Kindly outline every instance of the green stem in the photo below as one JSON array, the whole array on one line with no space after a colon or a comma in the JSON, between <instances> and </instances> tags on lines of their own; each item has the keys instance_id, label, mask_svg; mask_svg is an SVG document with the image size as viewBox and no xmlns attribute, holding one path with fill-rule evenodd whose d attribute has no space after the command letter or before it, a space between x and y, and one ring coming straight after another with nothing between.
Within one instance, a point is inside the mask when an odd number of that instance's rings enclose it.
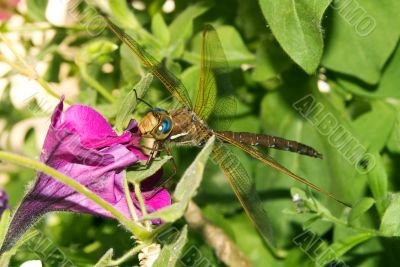
<instances>
[{"instance_id":1,"label":"green stem","mask_svg":"<svg viewBox=\"0 0 400 267\"><path fill-rule=\"evenodd\" d=\"M80 62L76 62L79 68L83 79L99 93L111 103L115 103L115 100L113 96L109 93L105 87L104 87L97 81L90 76L87 71L87 67L85 63Z\"/></svg>"},{"instance_id":2,"label":"green stem","mask_svg":"<svg viewBox=\"0 0 400 267\"><path fill-rule=\"evenodd\" d=\"M148 238L152 234L141 226L131 221L111 205L100 197L81 184L77 182L73 179L42 163L38 161L27 158L10 152L0 151L0 159L14 163L23 166L45 173L51 176L55 179L67 185L76 191L80 193L86 197L90 199L109 213L134 234L138 239L142 240Z\"/></svg>"},{"instance_id":3,"label":"green stem","mask_svg":"<svg viewBox=\"0 0 400 267\"><path fill-rule=\"evenodd\" d=\"M21 66L13 62L2 55L0 55L0 61L3 61L21 74L37 81L47 93L53 96L58 99L60 99L60 95L51 89L51 88L45 80L38 75L35 69L31 66L19 55L10 42L1 32L0 34L0 40L2 40L23 66ZM66 99L65 102L70 105L74 104L70 101Z\"/></svg>"},{"instance_id":4,"label":"green stem","mask_svg":"<svg viewBox=\"0 0 400 267\"><path fill-rule=\"evenodd\" d=\"M31 77L32 75L32 73L28 70L24 68L19 65L8 59L2 55L0 53L0 61L2 61L7 64L14 69L20 73L25 76Z\"/></svg>"},{"instance_id":5,"label":"green stem","mask_svg":"<svg viewBox=\"0 0 400 267\"><path fill-rule=\"evenodd\" d=\"M350 225L345 221L338 218L330 214L324 213L326 212L321 212L320 215L322 218L330 222L348 227L361 232L364 232L372 234L374 236L379 236L380 234L378 230L368 228L360 227L352 225Z\"/></svg>"},{"instance_id":6,"label":"green stem","mask_svg":"<svg viewBox=\"0 0 400 267\"><path fill-rule=\"evenodd\" d=\"M132 217L135 222L139 221L137 220L139 219L132 201L129 188L128 182L126 176L126 170L124 173L123 179L124 187L124 191L125 197L127 201L128 207L130 211Z\"/></svg>"},{"instance_id":7,"label":"green stem","mask_svg":"<svg viewBox=\"0 0 400 267\"><path fill-rule=\"evenodd\" d=\"M92 29L82 26L77 25L65 26L61 26L45 25L47 26L30 25L25 26L17 27L6 29L2 33L22 32L37 31L43 31L56 30L54 31L61 30L67 30L82 31L99 30L96 28L92 28Z\"/></svg>"},{"instance_id":8,"label":"green stem","mask_svg":"<svg viewBox=\"0 0 400 267\"><path fill-rule=\"evenodd\" d=\"M142 214L143 218L144 217L147 215L147 211L145 205L140 188L140 183L136 183L135 181L134 185L135 195L139 203ZM149 220L145 220L146 229L150 231L151 229L150 221Z\"/></svg>"},{"instance_id":9,"label":"green stem","mask_svg":"<svg viewBox=\"0 0 400 267\"><path fill-rule=\"evenodd\" d=\"M136 246L119 258L115 260L113 260L108 264L111 266L115 266L120 265L128 259L133 256L140 252L141 250L151 244L151 242L143 242L143 243Z\"/></svg>"}]
</instances>

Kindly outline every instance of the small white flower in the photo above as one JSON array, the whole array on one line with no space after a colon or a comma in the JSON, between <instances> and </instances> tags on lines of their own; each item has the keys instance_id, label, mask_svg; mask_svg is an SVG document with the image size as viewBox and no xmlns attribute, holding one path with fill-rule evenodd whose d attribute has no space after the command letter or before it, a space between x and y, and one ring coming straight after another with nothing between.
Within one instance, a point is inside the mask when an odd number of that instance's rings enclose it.
<instances>
[{"instance_id":1,"label":"small white flower","mask_svg":"<svg viewBox=\"0 0 400 267\"><path fill-rule=\"evenodd\" d=\"M39 260L29 260L31 261L27 261L20 265L20 267L42 267L42 262Z\"/></svg>"},{"instance_id":2,"label":"small white flower","mask_svg":"<svg viewBox=\"0 0 400 267\"><path fill-rule=\"evenodd\" d=\"M77 18L77 9L79 2L76 0L62 0L64 1L56 0L49 0L47 5L46 12L46 19L54 25L59 26L65 26L74 24Z\"/></svg>"},{"instance_id":3,"label":"small white flower","mask_svg":"<svg viewBox=\"0 0 400 267\"><path fill-rule=\"evenodd\" d=\"M138 256L140 267L151 267L154 263L158 257L161 251L161 247L159 244L155 243L152 244L142 249Z\"/></svg>"},{"instance_id":4,"label":"small white flower","mask_svg":"<svg viewBox=\"0 0 400 267\"><path fill-rule=\"evenodd\" d=\"M170 13L174 11L175 9L175 4L174 0L167 0L164 4L162 8L162 10L166 13Z\"/></svg>"},{"instance_id":5,"label":"small white flower","mask_svg":"<svg viewBox=\"0 0 400 267\"><path fill-rule=\"evenodd\" d=\"M321 80L318 80L317 84L318 88L321 93L329 93L331 90L331 88L329 84L325 80L319 79Z\"/></svg>"}]
</instances>

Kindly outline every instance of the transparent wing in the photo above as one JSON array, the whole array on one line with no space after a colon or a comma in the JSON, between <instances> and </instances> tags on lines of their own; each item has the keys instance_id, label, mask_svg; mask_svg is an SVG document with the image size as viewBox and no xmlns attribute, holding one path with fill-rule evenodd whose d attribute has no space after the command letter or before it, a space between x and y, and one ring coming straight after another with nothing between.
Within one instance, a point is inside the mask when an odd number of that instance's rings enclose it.
<instances>
[{"instance_id":1,"label":"transparent wing","mask_svg":"<svg viewBox=\"0 0 400 267\"><path fill-rule=\"evenodd\" d=\"M159 79L173 96L183 105L191 109L192 109L192 104L187 91L183 84L175 75L165 69L165 67L144 50L144 48L139 45L139 43L129 36L121 29L113 23L105 16L103 16L108 26L117 37L130 48L133 52L141 61L152 73L155 76Z\"/></svg>"},{"instance_id":2,"label":"transparent wing","mask_svg":"<svg viewBox=\"0 0 400 267\"><path fill-rule=\"evenodd\" d=\"M340 200L332 194L324 190L303 178L293 173L289 170L278 163L271 157L247 145L239 143L239 142L223 135L216 132L214 134L220 139L225 142L229 143L246 152L255 158L277 170L282 172L304 184L318 191L332 199L346 206L351 207L351 205L345 202Z\"/></svg>"},{"instance_id":3,"label":"transparent wing","mask_svg":"<svg viewBox=\"0 0 400 267\"><path fill-rule=\"evenodd\" d=\"M201 54L200 73L197 96L194 107L194 112L204 119L207 119L211 114L214 122L221 120L220 123L227 120L229 115L235 114L236 110L236 103L234 99L230 97L233 92L231 83L229 79L229 68L222 46L215 29L210 25L206 25L203 34L202 39Z\"/></svg>"},{"instance_id":4,"label":"transparent wing","mask_svg":"<svg viewBox=\"0 0 400 267\"><path fill-rule=\"evenodd\" d=\"M231 150L227 146L217 139L214 144L213 153L213 158L219 165L228 179L237 197L248 216L253 222L266 242L271 248L275 248L275 243L272 232L271 224L266 212L263 208L262 203L258 195L252 180L243 166Z\"/></svg>"}]
</instances>

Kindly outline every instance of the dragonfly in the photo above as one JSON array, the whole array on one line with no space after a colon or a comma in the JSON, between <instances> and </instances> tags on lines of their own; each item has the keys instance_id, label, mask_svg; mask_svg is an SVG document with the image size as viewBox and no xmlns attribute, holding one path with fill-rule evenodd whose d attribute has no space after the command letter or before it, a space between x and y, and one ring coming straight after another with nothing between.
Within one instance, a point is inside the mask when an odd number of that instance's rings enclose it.
<instances>
[{"instance_id":1,"label":"dragonfly","mask_svg":"<svg viewBox=\"0 0 400 267\"><path fill-rule=\"evenodd\" d=\"M208 119L216 118L220 120L222 125L226 124L224 116L236 108L235 98L219 94L218 92L231 90L231 86L226 78L226 74L229 69L222 46L215 29L210 25L205 26L202 36L200 64L200 77L198 82L197 95L193 104L186 87L175 75L167 70L164 65L151 56L140 44L112 22L108 17L104 17L110 29L137 57L162 84L179 103L180 107L169 111L159 108L153 108L143 117L139 124L139 128L142 136L154 139L153 151L159 151L171 144L179 146L203 146L212 136L216 136L212 152L212 157L219 165L229 182L244 210L268 245L274 249L275 244L269 219L255 188L253 181L240 161L232 151L231 146L235 147L247 153L254 158L275 169L282 172L304 184L347 206L350 206L333 195L287 169L258 148L270 148L289 151L316 158L322 159L322 155L310 146L294 141L270 135L245 132L222 131L211 128ZM217 101L217 95L221 95L221 99Z\"/></svg>"}]
</instances>

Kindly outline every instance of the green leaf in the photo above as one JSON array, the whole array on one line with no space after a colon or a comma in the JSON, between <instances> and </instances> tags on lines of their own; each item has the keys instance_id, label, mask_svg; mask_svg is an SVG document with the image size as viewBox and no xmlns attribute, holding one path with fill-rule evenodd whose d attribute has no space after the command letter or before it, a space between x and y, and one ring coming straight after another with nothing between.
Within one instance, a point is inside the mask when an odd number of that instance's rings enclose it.
<instances>
[{"instance_id":1,"label":"green leaf","mask_svg":"<svg viewBox=\"0 0 400 267\"><path fill-rule=\"evenodd\" d=\"M360 140L359 141L365 145L368 149L368 151L374 152L381 151L387 142L391 133L393 129L396 118L396 111L391 105L383 101L377 100L370 102L371 106L371 110L363 114L354 121L354 126L356 130ZM382 118L386 118L383 121Z\"/></svg>"},{"instance_id":2,"label":"green leaf","mask_svg":"<svg viewBox=\"0 0 400 267\"><path fill-rule=\"evenodd\" d=\"M80 51L79 55L77 57L77 61L87 63L87 64L91 63L96 62L99 64L104 64L104 63L112 61L112 58L110 54L118 48L118 46L114 43L110 41L105 39L98 38L93 41L89 42L84 45Z\"/></svg>"},{"instance_id":3,"label":"green leaf","mask_svg":"<svg viewBox=\"0 0 400 267\"><path fill-rule=\"evenodd\" d=\"M353 206L353 207L350 212L348 219L348 221L350 224L360 217L361 216L367 211L375 204L375 200L373 198L365 197L361 199Z\"/></svg>"},{"instance_id":4,"label":"green leaf","mask_svg":"<svg viewBox=\"0 0 400 267\"><path fill-rule=\"evenodd\" d=\"M120 46L120 56L121 60L120 63L120 67L123 79L127 82L138 81L145 75L145 72L139 60L136 60L132 51L124 44Z\"/></svg>"},{"instance_id":5,"label":"green leaf","mask_svg":"<svg viewBox=\"0 0 400 267\"><path fill-rule=\"evenodd\" d=\"M9 226L11 215L11 213L9 209L5 209L7 210L4 210L1 216L0 225L0 248L2 244L3 244L5 236L7 232Z\"/></svg>"},{"instance_id":6,"label":"green leaf","mask_svg":"<svg viewBox=\"0 0 400 267\"><path fill-rule=\"evenodd\" d=\"M95 267L105 267L110 266L110 264L112 261L113 254L113 250L112 248L108 250L107 251L94 266Z\"/></svg>"},{"instance_id":7,"label":"green leaf","mask_svg":"<svg viewBox=\"0 0 400 267\"><path fill-rule=\"evenodd\" d=\"M254 63L255 58L253 54L249 52L248 48L247 48L242 39L238 31L234 27L230 26L221 26L216 29L219 37L227 60L232 66L239 65L245 63Z\"/></svg>"},{"instance_id":8,"label":"green leaf","mask_svg":"<svg viewBox=\"0 0 400 267\"><path fill-rule=\"evenodd\" d=\"M375 84L379 81L382 69L395 48L400 34L400 28L392 25L400 25L400 18L397 13L400 9L400 2L396 0L385 0L383 1L334 1L330 28L328 28L326 48L322 61L323 66L329 69L356 77L370 84Z\"/></svg>"},{"instance_id":9,"label":"green leaf","mask_svg":"<svg viewBox=\"0 0 400 267\"><path fill-rule=\"evenodd\" d=\"M257 49L255 70L252 74L252 78L256 81L264 81L268 80L277 76L283 71L289 67L293 63L284 52L277 42L266 38L260 42Z\"/></svg>"},{"instance_id":10,"label":"green leaf","mask_svg":"<svg viewBox=\"0 0 400 267\"><path fill-rule=\"evenodd\" d=\"M383 235L390 236L400 236L400 195L396 194L388 207L385 212L382 218L382 221L380 227L380 231Z\"/></svg>"},{"instance_id":11,"label":"green leaf","mask_svg":"<svg viewBox=\"0 0 400 267\"><path fill-rule=\"evenodd\" d=\"M113 17L122 28L129 28L134 29L136 30L140 28L141 30L141 26L137 20L135 16L129 9L126 1L122 0L110 0L109 3L110 8L114 15Z\"/></svg>"},{"instance_id":12,"label":"green leaf","mask_svg":"<svg viewBox=\"0 0 400 267\"><path fill-rule=\"evenodd\" d=\"M165 22L161 14L157 13L153 16L152 20L152 24L151 25L152 31L156 38L161 42L162 46L163 47L167 48L170 41L170 33L168 27Z\"/></svg>"},{"instance_id":13,"label":"green leaf","mask_svg":"<svg viewBox=\"0 0 400 267\"><path fill-rule=\"evenodd\" d=\"M392 153L400 153L400 107L397 107L396 110L396 118L393 129L388 140L387 147Z\"/></svg>"},{"instance_id":14,"label":"green leaf","mask_svg":"<svg viewBox=\"0 0 400 267\"><path fill-rule=\"evenodd\" d=\"M46 21L45 14L47 4L48 0L29 0L26 2L27 6L28 16L31 18L35 21Z\"/></svg>"},{"instance_id":15,"label":"green leaf","mask_svg":"<svg viewBox=\"0 0 400 267\"><path fill-rule=\"evenodd\" d=\"M339 85L349 92L353 94L370 98L400 98L400 91L397 86L400 82L400 46L399 44L394 53L385 66L382 74L380 82L375 86L371 86L353 78L354 77L338 77L337 81Z\"/></svg>"},{"instance_id":16,"label":"green leaf","mask_svg":"<svg viewBox=\"0 0 400 267\"><path fill-rule=\"evenodd\" d=\"M374 96L387 97L393 97L400 98L400 91L397 85L400 84L400 43L399 43L392 57L385 68L378 86L376 90L373 94Z\"/></svg>"},{"instance_id":17,"label":"green leaf","mask_svg":"<svg viewBox=\"0 0 400 267\"><path fill-rule=\"evenodd\" d=\"M122 133L127 127L132 117L132 114L136 107L138 103L137 97L142 98L146 93L152 81L153 77L150 73L141 79L127 95L123 97L122 102L119 106L116 117L115 127L118 133Z\"/></svg>"},{"instance_id":18,"label":"green leaf","mask_svg":"<svg viewBox=\"0 0 400 267\"><path fill-rule=\"evenodd\" d=\"M173 196L176 202L172 204L172 205L142 217L140 220L146 220L151 219L160 218L166 222L172 222L181 217L186 209L189 202L196 194L201 181L203 176L204 168L212 150L213 144L216 137L211 137L208 141L204 147L192 163L186 170L176 187Z\"/></svg>"},{"instance_id":19,"label":"green leaf","mask_svg":"<svg viewBox=\"0 0 400 267\"><path fill-rule=\"evenodd\" d=\"M153 160L151 165L147 168L143 170L141 170L127 171L127 172L126 176L129 182L137 183L140 182L154 174L166 163L173 157L170 156L165 156L161 158L157 158Z\"/></svg>"},{"instance_id":20,"label":"green leaf","mask_svg":"<svg viewBox=\"0 0 400 267\"><path fill-rule=\"evenodd\" d=\"M348 251L357 245L373 237L374 237L374 235L370 233L359 233L361 234L354 235L341 240L334 243L319 253L317 258L316 259L318 266L324 266L333 261L334 260L338 260L338 262L342 262L338 259Z\"/></svg>"},{"instance_id":21,"label":"green leaf","mask_svg":"<svg viewBox=\"0 0 400 267\"><path fill-rule=\"evenodd\" d=\"M239 66L244 63L249 64L254 63L255 57L248 49L244 43L238 31L234 27L230 26L222 26L216 28L217 33L221 43L226 59L231 67L234 66ZM192 41L192 52L184 54L184 58L194 64L200 64L201 52L202 35L200 32Z\"/></svg>"},{"instance_id":22,"label":"green leaf","mask_svg":"<svg viewBox=\"0 0 400 267\"><path fill-rule=\"evenodd\" d=\"M374 161L368 164L373 164L371 171L367 174L368 180L368 184L374 198L376 202L376 206L378 211L381 216L385 211L387 206L388 186L388 176L384 164L383 160L379 153L373 153L371 158Z\"/></svg>"},{"instance_id":23,"label":"green leaf","mask_svg":"<svg viewBox=\"0 0 400 267\"><path fill-rule=\"evenodd\" d=\"M274 35L282 47L291 58L303 69L308 73L313 73L319 65L323 50L323 32L321 26L322 16L332 0L308 1L304 1L282 0L278 1L272 0L259 0L262 11Z\"/></svg>"},{"instance_id":24,"label":"green leaf","mask_svg":"<svg viewBox=\"0 0 400 267\"><path fill-rule=\"evenodd\" d=\"M165 244L163 247L159 256L152 266L155 267L174 267L180 258L180 256L185 245L187 241L187 225L185 225L181 231L178 238L173 243ZM159 241L163 242L163 240L157 240Z\"/></svg>"},{"instance_id":25,"label":"green leaf","mask_svg":"<svg viewBox=\"0 0 400 267\"><path fill-rule=\"evenodd\" d=\"M192 5L191 5L176 17L173 21L169 26L170 37L170 41L171 45L175 46L185 41L185 39L192 35L193 27L193 20L208 10L209 7L203 3L197 3Z\"/></svg>"}]
</instances>

